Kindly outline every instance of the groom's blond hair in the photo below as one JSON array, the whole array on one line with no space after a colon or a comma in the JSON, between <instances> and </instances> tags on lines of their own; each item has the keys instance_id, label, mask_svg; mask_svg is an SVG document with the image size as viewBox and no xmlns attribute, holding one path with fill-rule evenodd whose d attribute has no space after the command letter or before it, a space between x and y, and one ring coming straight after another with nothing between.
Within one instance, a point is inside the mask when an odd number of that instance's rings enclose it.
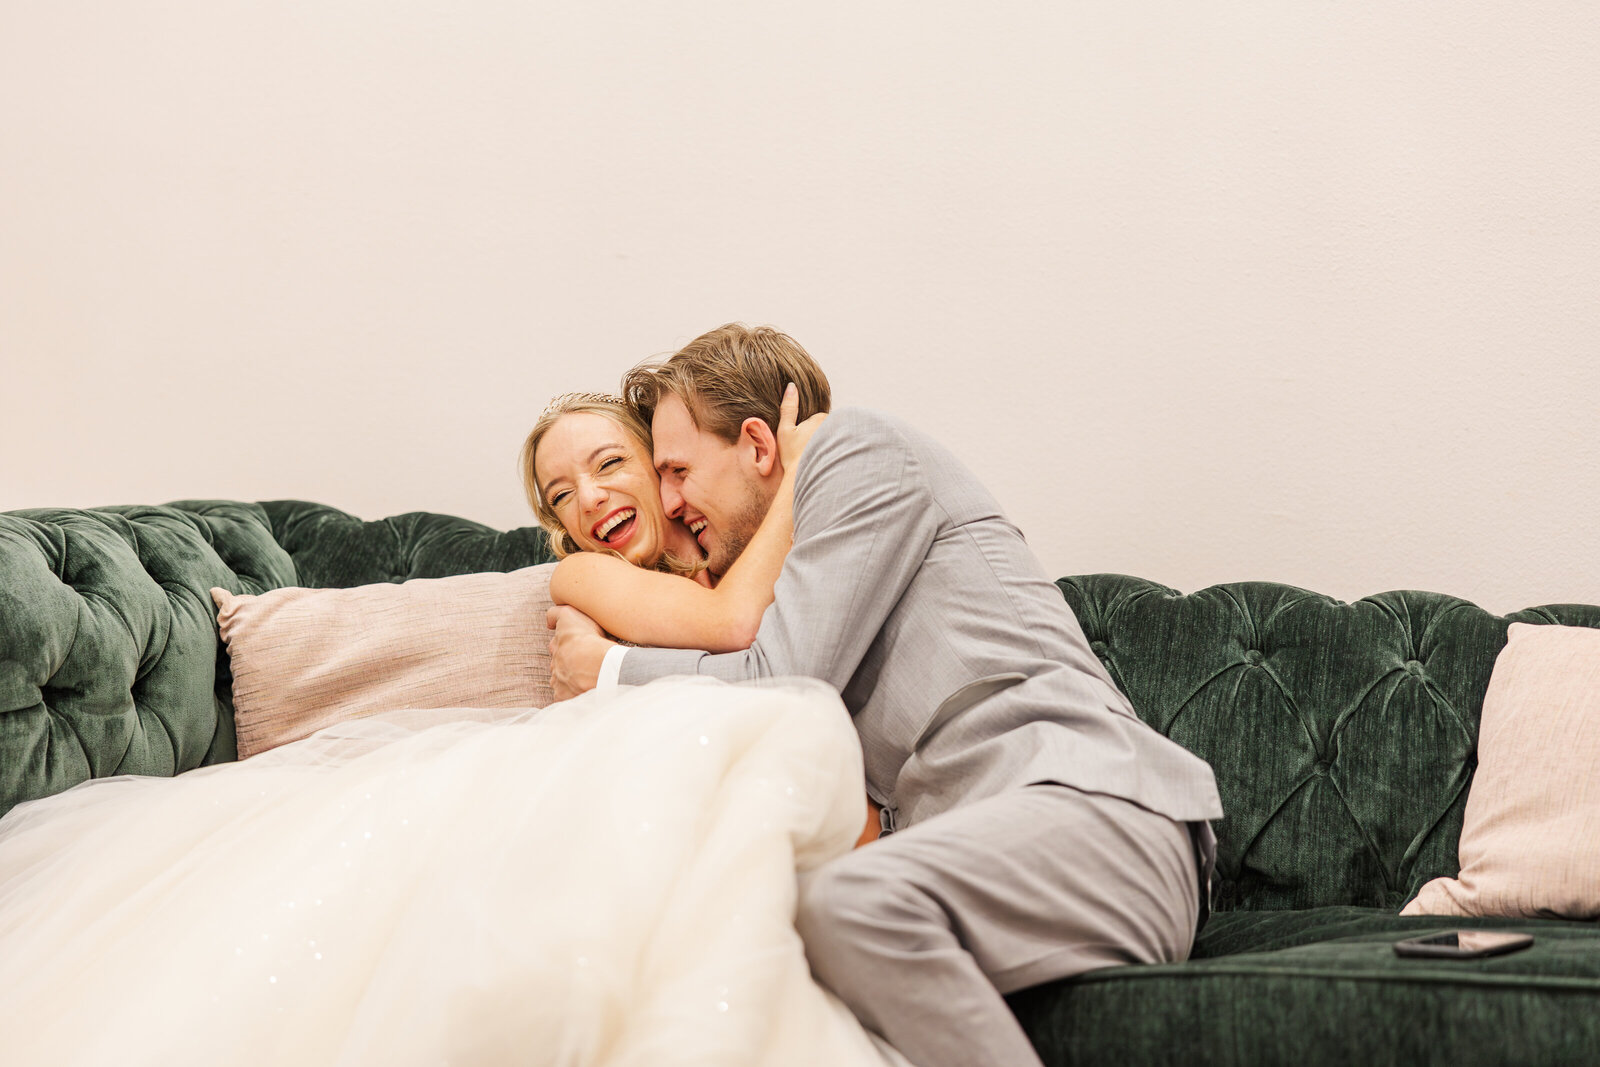
<instances>
[{"instance_id":1,"label":"groom's blond hair","mask_svg":"<svg viewBox=\"0 0 1600 1067\"><path fill-rule=\"evenodd\" d=\"M814 359L794 339L770 326L749 327L741 323L729 323L698 337L664 360L645 362L627 373L622 384L622 397L647 426L651 423L656 406L665 395L676 395L685 405L696 427L731 443L738 440L743 422L750 417L762 418L775 433L780 419L779 407L787 384L793 381L799 393L798 422L831 408L831 391L828 379Z\"/></svg>"}]
</instances>

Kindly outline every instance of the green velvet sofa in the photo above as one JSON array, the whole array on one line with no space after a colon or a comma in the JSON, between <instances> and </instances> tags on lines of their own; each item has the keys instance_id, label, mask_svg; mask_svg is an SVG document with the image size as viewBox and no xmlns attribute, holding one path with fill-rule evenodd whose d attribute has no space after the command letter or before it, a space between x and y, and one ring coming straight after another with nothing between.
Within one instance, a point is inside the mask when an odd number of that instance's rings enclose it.
<instances>
[{"instance_id":1,"label":"green velvet sofa","mask_svg":"<svg viewBox=\"0 0 1600 1067\"><path fill-rule=\"evenodd\" d=\"M1349 604L1285 585L1245 581L1184 595L1146 580L1094 574L1057 583L1101 658L1145 719L1213 764L1224 803L1214 914L1185 964L1111 969L1013 994L1010 1003L1048 1064L1600 1064L1600 923L1399 919L1396 911L1429 878L1457 873L1457 840L1475 761L1476 724L1492 667L1511 621L1600 626L1600 606L1556 605L1495 617L1460 599L1424 592L1388 592ZM128 773L167 775L235 758L230 677L207 589L258 592L290 584L332 587L523 567L550 559L543 533L532 527L503 533L454 517L417 513L367 523L323 504L185 501L161 506L0 513L0 812L94 776ZM1496 926L1535 933L1531 950L1484 961L1398 960L1389 946L1396 938L1458 926Z\"/></svg>"}]
</instances>

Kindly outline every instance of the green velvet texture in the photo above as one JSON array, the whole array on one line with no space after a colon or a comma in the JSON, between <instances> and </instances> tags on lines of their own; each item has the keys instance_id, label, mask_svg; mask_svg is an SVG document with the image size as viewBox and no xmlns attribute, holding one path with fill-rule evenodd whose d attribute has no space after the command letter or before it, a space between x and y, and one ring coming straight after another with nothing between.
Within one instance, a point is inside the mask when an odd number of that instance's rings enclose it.
<instances>
[{"instance_id":1,"label":"green velvet texture","mask_svg":"<svg viewBox=\"0 0 1600 1067\"><path fill-rule=\"evenodd\" d=\"M22 801L50 795L93 777L121 774L167 775L236 758L229 665L218 635L209 589L217 585L235 593L258 593L287 585L342 586L480 571L510 570L551 559L543 532L534 527L503 533L448 515L412 514L368 523L323 505L295 502L181 501L162 506L27 510L0 514L0 816Z\"/></svg>"},{"instance_id":2,"label":"green velvet texture","mask_svg":"<svg viewBox=\"0 0 1600 1067\"><path fill-rule=\"evenodd\" d=\"M447 515L418 512L367 522L325 505L295 501L271 501L260 504L269 520L274 538L294 560L302 586L336 588L478 572L503 572L553 561L544 530L531 526L502 533L477 523Z\"/></svg>"},{"instance_id":3,"label":"green velvet texture","mask_svg":"<svg viewBox=\"0 0 1600 1067\"><path fill-rule=\"evenodd\" d=\"M1107 969L1024 991L1007 998L1047 1064L1216 1065L1292 1064L1296 1067L1438 1064L1589 1064L1600 1059L1600 923L1404 918L1382 911L1347 907L1219 914L1202 935L1191 961L1174 965ZM1401 959L1391 949L1396 939L1464 927L1510 929L1534 934L1534 946L1514 954L1481 960Z\"/></svg>"},{"instance_id":4,"label":"green velvet texture","mask_svg":"<svg viewBox=\"0 0 1600 1067\"><path fill-rule=\"evenodd\" d=\"M1600 626L1600 607L1561 604L1498 617L1457 598L1426 592L1389 592L1348 604L1298 588L1260 582L1221 585L1186 595L1145 580L1112 574L1062 578L1058 583L1097 653L1145 720L1212 763L1226 816L1217 825L1219 857L1214 903L1219 911L1358 905L1398 910L1426 880L1458 872L1457 847L1475 755L1479 715L1492 668L1511 621Z\"/></svg>"},{"instance_id":5,"label":"green velvet texture","mask_svg":"<svg viewBox=\"0 0 1600 1067\"><path fill-rule=\"evenodd\" d=\"M263 511L256 505L225 502L184 502L166 507L118 507L89 510L37 509L0 514L0 815L20 801L52 794L89 778L120 774L170 775L208 763L235 758L230 687L209 591L214 585L252 594L294 582L294 565L273 539Z\"/></svg>"},{"instance_id":6,"label":"green velvet texture","mask_svg":"<svg viewBox=\"0 0 1600 1067\"><path fill-rule=\"evenodd\" d=\"M1387 910L1341 906L1310 909L1267 911L1235 911L1214 915L1195 942L1191 958L1198 960L1248 953L1274 952L1330 940L1376 935L1391 939L1417 936L1439 928L1503 929L1529 933L1537 938L1546 933L1585 936L1600 939L1600 924L1577 921L1482 918L1403 917Z\"/></svg>"}]
</instances>

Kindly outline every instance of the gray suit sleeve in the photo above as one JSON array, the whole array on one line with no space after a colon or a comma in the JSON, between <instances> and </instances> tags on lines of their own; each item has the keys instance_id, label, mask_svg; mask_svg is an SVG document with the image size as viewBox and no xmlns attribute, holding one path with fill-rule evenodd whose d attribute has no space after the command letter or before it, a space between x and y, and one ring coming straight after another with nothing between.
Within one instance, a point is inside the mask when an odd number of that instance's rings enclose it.
<instances>
[{"instance_id":1,"label":"gray suit sleeve","mask_svg":"<svg viewBox=\"0 0 1600 1067\"><path fill-rule=\"evenodd\" d=\"M747 651L722 654L670 649L630 649L624 658L620 681L630 685L673 674L704 674L731 681L791 675L815 677L842 691L922 563L938 530L940 513L914 451L894 428L859 410L833 414L811 442L796 478L795 539L754 643Z\"/></svg>"}]
</instances>

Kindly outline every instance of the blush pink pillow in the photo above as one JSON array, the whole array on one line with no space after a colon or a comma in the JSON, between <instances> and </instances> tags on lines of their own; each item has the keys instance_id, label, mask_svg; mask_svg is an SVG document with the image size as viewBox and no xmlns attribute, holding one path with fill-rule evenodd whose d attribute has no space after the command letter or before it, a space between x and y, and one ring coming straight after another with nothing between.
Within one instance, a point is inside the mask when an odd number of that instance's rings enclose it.
<instances>
[{"instance_id":1,"label":"blush pink pillow","mask_svg":"<svg viewBox=\"0 0 1600 1067\"><path fill-rule=\"evenodd\" d=\"M1459 846L1460 876L1431 880L1402 911L1403 915L1496 916L1590 920L1600 917L1600 629L1514 623L1509 628L1508 643L1495 661L1480 720L1479 765L1469 792Z\"/></svg>"},{"instance_id":2,"label":"blush pink pillow","mask_svg":"<svg viewBox=\"0 0 1600 1067\"><path fill-rule=\"evenodd\" d=\"M241 759L309 735L334 723L393 709L456 707L542 707L552 702L547 612L552 563L505 573L484 573L337 589L282 588L259 595L236 595L215 587L210 592L219 610L218 624L231 661L238 752Z\"/></svg>"}]
</instances>

